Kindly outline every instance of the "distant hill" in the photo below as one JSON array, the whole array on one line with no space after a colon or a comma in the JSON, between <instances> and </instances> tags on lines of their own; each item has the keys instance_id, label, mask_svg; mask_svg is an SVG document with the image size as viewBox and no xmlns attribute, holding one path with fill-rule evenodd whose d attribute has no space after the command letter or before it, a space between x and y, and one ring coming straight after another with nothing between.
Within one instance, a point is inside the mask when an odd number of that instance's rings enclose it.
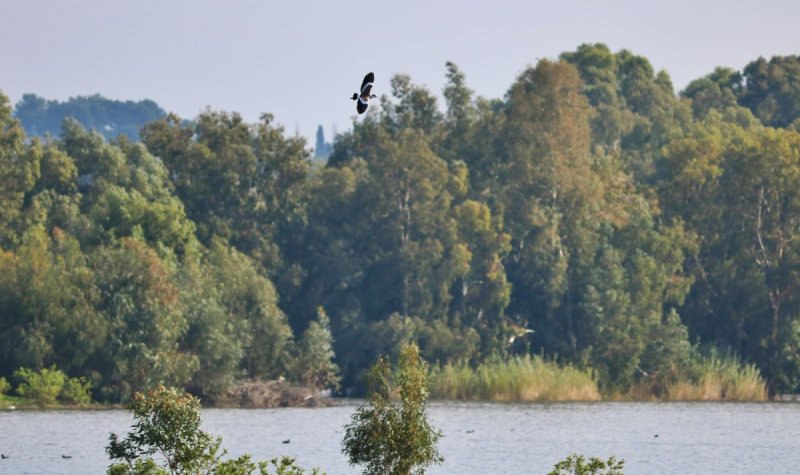
<instances>
[{"instance_id":1,"label":"distant hill","mask_svg":"<svg viewBox=\"0 0 800 475\"><path fill-rule=\"evenodd\" d=\"M41 136L49 133L56 136L60 134L63 120L67 117L73 117L88 130L95 130L109 139L124 135L133 140L138 141L140 128L147 123L164 117L166 113L154 101L146 99L137 102L112 100L99 95L73 97L63 102L55 100L47 100L35 94L25 94L16 105L14 114L22 123L28 136Z\"/></svg>"}]
</instances>

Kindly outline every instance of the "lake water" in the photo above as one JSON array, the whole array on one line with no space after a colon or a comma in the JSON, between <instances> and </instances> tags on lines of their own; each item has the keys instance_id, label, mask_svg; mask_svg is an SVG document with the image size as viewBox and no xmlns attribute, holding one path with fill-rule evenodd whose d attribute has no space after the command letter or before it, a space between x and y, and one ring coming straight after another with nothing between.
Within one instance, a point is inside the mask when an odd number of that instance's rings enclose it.
<instances>
[{"instance_id":1,"label":"lake water","mask_svg":"<svg viewBox=\"0 0 800 475\"><path fill-rule=\"evenodd\" d=\"M605 458L612 455L625 459L625 474L800 474L800 403L578 403L520 404L435 402L429 405L430 422L445 434L438 447L446 462L428 472L434 474L546 474L555 463L573 452ZM126 435L132 420L127 411L0 411L0 452L10 457L0 460L0 474L102 474L109 463L104 451L110 432ZM340 450L343 428L361 401L350 400L331 408L251 410L241 409L204 409L202 414L204 429L221 437L231 456L249 452L256 459L268 459L281 454L295 456L304 467L319 466L330 474L360 473L348 465Z\"/></svg>"}]
</instances>

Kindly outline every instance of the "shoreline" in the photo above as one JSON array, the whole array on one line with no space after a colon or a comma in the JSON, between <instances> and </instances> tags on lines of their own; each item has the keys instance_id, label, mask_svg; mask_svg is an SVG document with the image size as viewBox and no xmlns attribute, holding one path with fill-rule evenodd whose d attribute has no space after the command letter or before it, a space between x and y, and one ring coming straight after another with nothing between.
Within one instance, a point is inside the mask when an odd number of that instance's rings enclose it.
<instances>
[{"instance_id":1,"label":"shoreline","mask_svg":"<svg viewBox=\"0 0 800 475\"><path fill-rule=\"evenodd\" d=\"M620 403L647 404L672 404L695 403L758 404L795 404L800 403L800 394L790 394L786 395L777 395L765 400L737 400L715 399L676 400L664 399L641 399L609 398L597 400L571 400L567 399L559 400L493 400L471 399L429 399L429 404L466 403L483 403L503 405L523 404L529 405L564 404L616 404ZM17 404L7 405L0 403L0 412L10 412L87 411L97 411L128 410L127 404L117 403L94 403L87 405L51 405L43 406L30 402L21 402ZM250 405L222 404L203 404L201 409L270 409L293 408L320 408L337 407L349 401L365 401L365 399L345 397L322 397L314 404L305 404L262 407Z\"/></svg>"}]
</instances>

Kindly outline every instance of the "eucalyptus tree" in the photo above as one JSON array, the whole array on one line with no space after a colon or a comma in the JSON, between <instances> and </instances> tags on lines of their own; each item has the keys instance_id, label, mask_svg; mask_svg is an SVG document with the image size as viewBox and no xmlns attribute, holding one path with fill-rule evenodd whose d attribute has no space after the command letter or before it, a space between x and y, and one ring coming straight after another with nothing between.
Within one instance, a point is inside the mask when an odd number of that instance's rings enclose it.
<instances>
[{"instance_id":1,"label":"eucalyptus tree","mask_svg":"<svg viewBox=\"0 0 800 475\"><path fill-rule=\"evenodd\" d=\"M7 97L0 92L0 244L7 247L15 244L20 233L17 226L17 222L24 206L24 198L36 182L39 165L39 147L25 147L25 132L20 122L12 116L12 110Z\"/></svg>"},{"instance_id":2,"label":"eucalyptus tree","mask_svg":"<svg viewBox=\"0 0 800 475\"><path fill-rule=\"evenodd\" d=\"M716 67L714 72L704 77L690 82L681 93L682 96L690 99L693 112L697 118L703 119L711 109L723 110L737 105L737 96L743 86L742 74L729 68Z\"/></svg>"},{"instance_id":3,"label":"eucalyptus tree","mask_svg":"<svg viewBox=\"0 0 800 475\"><path fill-rule=\"evenodd\" d=\"M741 105L750 109L756 117L760 119L764 125L775 127L784 128L794 124L795 128L800 125L797 121L800 117L800 56L796 55L788 56L775 56L769 59L759 58L746 66L742 72L743 86L737 92L738 98Z\"/></svg>"},{"instance_id":4,"label":"eucalyptus tree","mask_svg":"<svg viewBox=\"0 0 800 475\"><path fill-rule=\"evenodd\" d=\"M219 249L226 245L215 241L209 249L205 249L199 254L188 256L183 262L176 279L187 322L186 331L181 339L180 349L197 357L197 368L187 385L187 391L213 403L224 397L233 386L236 380L243 375L242 364L250 337L245 330L248 328L246 316L236 312L223 298L225 281L218 278L220 274L210 255L225 252Z\"/></svg>"},{"instance_id":5,"label":"eucalyptus tree","mask_svg":"<svg viewBox=\"0 0 800 475\"><path fill-rule=\"evenodd\" d=\"M299 247L306 224L307 191L310 162L303 138L286 137L282 128L274 123L271 115L265 113L256 125L247 124L237 113L205 111L192 123L186 124L173 114L142 129L142 139L150 151L164 162L177 194L185 207L187 216L196 224L198 238L208 247L214 239L222 239L257 262L278 288L285 308L292 309L304 297L297 292L306 266L304 249ZM311 315L297 322L299 329L304 327Z\"/></svg>"},{"instance_id":6,"label":"eucalyptus tree","mask_svg":"<svg viewBox=\"0 0 800 475\"><path fill-rule=\"evenodd\" d=\"M186 384L196 368L196 357L180 352L179 343L187 324L174 279L174 270L139 238L123 238L118 245L98 247L92 254L91 261L99 294L97 307L108 327L106 341L90 363L104 376L101 392L104 399L127 400L134 392L146 390L161 382L177 385Z\"/></svg>"},{"instance_id":7,"label":"eucalyptus tree","mask_svg":"<svg viewBox=\"0 0 800 475\"><path fill-rule=\"evenodd\" d=\"M216 242L211 245L208 262L213 284L219 293L219 303L228 316L227 321L234 325L236 339L240 342L243 352L240 368L247 377L256 378L275 378L287 374L292 364L293 333L285 315L278 306L278 298L276 290L269 279L259 272L258 264L237 250Z\"/></svg>"},{"instance_id":8,"label":"eucalyptus tree","mask_svg":"<svg viewBox=\"0 0 800 475\"><path fill-rule=\"evenodd\" d=\"M605 44L582 44L576 51L562 53L561 59L575 65L578 69L585 86L583 90L596 112L591 120L593 133L593 145L602 148L606 154L621 157L627 171L633 173L638 182L645 184L650 182L660 149L674 133L679 133L680 127L691 119L691 110L675 97L671 80L665 71L656 72L648 60L627 50L612 53Z\"/></svg>"},{"instance_id":9,"label":"eucalyptus tree","mask_svg":"<svg viewBox=\"0 0 800 475\"><path fill-rule=\"evenodd\" d=\"M332 313L336 330L341 313L355 312L363 323L381 321L396 313L402 319L419 318L427 322L447 317L451 299L450 289L454 281L469 270L465 248L453 246L458 233L451 218L451 175L447 163L432 152L423 134L415 129L402 129L394 139L383 127L373 124L360 127L354 133L360 143L352 159L341 166L336 175L358 177L346 208L355 211L343 217L350 234L344 242L336 241L346 246L354 261L344 264L352 269L347 287L334 291L339 297L330 297L348 304L344 307L326 306ZM334 249L338 254L345 249ZM381 351L375 346L371 351Z\"/></svg>"},{"instance_id":10,"label":"eucalyptus tree","mask_svg":"<svg viewBox=\"0 0 800 475\"><path fill-rule=\"evenodd\" d=\"M40 369L54 364L71 373L83 373L88 359L101 346L106 334L107 327L95 310L96 293L93 283L93 276L78 248L77 243L58 229L50 237L40 223L28 229L21 238L21 244L13 251L0 251L0 338L2 342L0 354L0 371L8 373L21 367Z\"/></svg>"},{"instance_id":11,"label":"eucalyptus tree","mask_svg":"<svg viewBox=\"0 0 800 475\"><path fill-rule=\"evenodd\" d=\"M475 129L478 121L478 112L472 90L467 87L464 73L453 62L446 62L447 82L443 91L446 105L446 110L442 123L443 130L434 146L438 154L448 161L460 160L469 163L471 158L474 154Z\"/></svg>"},{"instance_id":12,"label":"eucalyptus tree","mask_svg":"<svg viewBox=\"0 0 800 475\"><path fill-rule=\"evenodd\" d=\"M592 161L590 150L589 105L581 90L581 82L576 69L568 63L541 61L538 65L523 72L509 91L504 134L506 146L497 186L502 188L500 206L504 214L505 231L511 236L511 248L506 267L513 287L509 312L522 323L532 323L541 330L540 336L565 343L564 353L575 353L578 347L577 330L572 304L576 274L580 260L591 259L591 231L596 225L596 211L602 197L591 169ZM551 328L556 334L548 335Z\"/></svg>"},{"instance_id":13,"label":"eucalyptus tree","mask_svg":"<svg viewBox=\"0 0 800 475\"><path fill-rule=\"evenodd\" d=\"M704 341L713 341L736 352L757 363L768 379L770 390L793 390L798 385L796 349L800 340L798 332L796 283L791 269L796 267L796 198L800 136L797 132L762 127L753 120L741 122L741 114L729 108L725 115L713 111L683 137L677 138L666 148L662 164L663 174L658 190L666 213L680 216L698 236L697 250L689 264L697 281L683 311L690 330Z\"/></svg>"}]
</instances>

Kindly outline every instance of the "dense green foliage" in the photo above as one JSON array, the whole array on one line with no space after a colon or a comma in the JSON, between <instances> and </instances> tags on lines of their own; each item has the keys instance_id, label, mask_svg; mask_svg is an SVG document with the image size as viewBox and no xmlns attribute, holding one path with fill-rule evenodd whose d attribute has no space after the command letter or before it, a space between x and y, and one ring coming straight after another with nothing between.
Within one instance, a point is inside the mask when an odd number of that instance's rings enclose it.
<instances>
[{"instance_id":1,"label":"dense green foliage","mask_svg":"<svg viewBox=\"0 0 800 475\"><path fill-rule=\"evenodd\" d=\"M138 140L140 128L147 123L164 117L166 113L152 100L144 100L136 102L111 100L98 95L73 97L66 101L47 100L34 94L25 94L15 107L14 115L22 122L28 136L59 135L64 119L71 118L77 121L87 129L96 131L108 139L123 135L133 140Z\"/></svg>"},{"instance_id":2,"label":"dense green foliage","mask_svg":"<svg viewBox=\"0 0 800 475\"><path fill-rule=\"evenodd\" d=\"M428 397L426 364L419 356L419 350L416 345L410 344L402 349L396 372L392 373L389 361L379 358L369 373L369 402L358 408L352 417L351 423L346 426L342 449L351 465L363 465L365 474L411 475L424 473L426 467L443 462L438 452L437 443L442 434L429 425L425 411L426 401ZM393 395L395 391L399 392L399 401L395 401Z\"/></svg>"},{"instance_id":3,"label":"dense green foliage","mask_svg":"<svg viewBox=\"0 0 800 475\"><path fill-rule=\"evenodd\" d=\"M613 456L606 460L600 459L592 456L588 460L582 455L573 454L555 464L554 468L548 475L623 475L624 460L617 459Z\"/></svg>"},{"instance_id":4,"label":"dense green foliage","mask_svg":"<svg viewBox=\"0 0 800 475\"><path fill-rule=\"evenodd\" d=\"M299 341L299 355L293 368L294 372L307 387L337 389L339 384L339 374L338 366L333 362L335 354L333 349L329 318L320 306L316 320L311 322L302 335Z\"/></svg>"},{"instance_id":5,"label":"dense green foliage","mask_svg":"<svg viewBox=\"0 0 800 475\"><path fill-rule=\"evenodd\" d=\"M14 372L13 376L18 382L16 392L19 396L41 406L54 405L57 400L62 403L70 405L85 405L91 401L90 393L91 385L85 377L69 378L61 371L52 366L36 371L26 368L21 368ZM0 394L4 394L5 390L0 390Z\"/></svg>"},{"instance_id":6,"label":"dense green foliage","mask_svg":"<svg viewBox=\"0 0 800 475\"><path fill-rule=\"evenodd\" d=\"M43 368L40 372L35 372L29 369L22 368L14 372L14 376L22 381L17 388L17 393L22 397L32 399L43 404L53 404L64 385L66 379L64 373L54 368Z\"/></svg>"},{"instance_id":7,"label":"dense green foliage","mask_svg":"<svg viewBox=\"0 0 800 475\"><path fill-rule=\"evenodd\" d=\"M268 114L248 125L235 113L207 111L189 123L171 114L142 128L140 145L122 138L111 142L67 119L58 138L28 139L5 98L0 99L0 375L8 377L18 368L59 368L72 377L86 377L100 400L124 400L159 383L181 386L211 401L224 394L238 378L279 378L325 387L362 390L359 376L381 353L396 358L406 343L418 342L421 354L437 367L460 366L476 370L484 363L542 354L559 365L593 374L602 393L624 395L634 390L665 398L680 382L701 386L702 374L736 374L757 393L762 374L771 393L800 391L800 125L799 58L794 56L755 60L741 72L720 67L676 95L667 72L656 72L646 58L593 43L523 70L502 99L475 98L458 66L447 63L443 108L434 94L400 74L391 79L391 90L348 132L337 136L326 167L313 167L304 139L287 136ZM731 365L698 365L716 352L733 355Z\"/></svg>"},{"instance_id":8,"label":"dense green foliage","mask_svg":"<svg viewBox=\"0 0 800 475\"><path fill-rule=\"evenodd\" d=\"M160 386L146 394L136 393L130 405L134 420L132 430L122 441L115 433L111 433L106 451L112 461L120 461L109 466L108 473L112 475L187 475L191 474L246 475L257 473L264 475L301 475L307 472L287 457L259 462L252 461L250 455L244 454L235 459L223 460L226 451L220 451L221 437L214 438L200 428L200 401L192 396L181 391ZM311 474L320 473L315 468Z\"/></svg>"}]
</instances>

